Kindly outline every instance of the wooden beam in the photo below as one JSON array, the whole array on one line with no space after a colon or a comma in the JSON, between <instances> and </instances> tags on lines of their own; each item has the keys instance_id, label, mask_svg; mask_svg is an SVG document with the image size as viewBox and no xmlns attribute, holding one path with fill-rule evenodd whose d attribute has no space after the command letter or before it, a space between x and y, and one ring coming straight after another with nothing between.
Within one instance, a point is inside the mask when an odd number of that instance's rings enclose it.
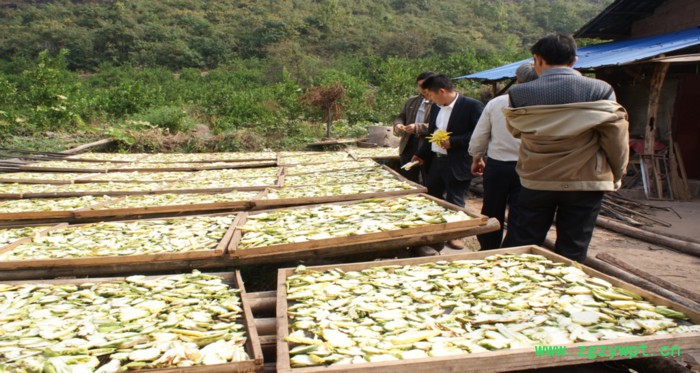
<instances>
[{"instance_id":1,"label":"wooden beam","mask_svg":"<svg viewBox=\"0 0 700 373\"><path fill-rule=\"evenodd\" d=\"M85 144L60 152L62 154L68 154L66 155L74 154L78 153L86 149L103 145L109 144L115 141L115 139L109 138L105 139L104 139L89 143Z\"/></svg>"},{"instance_id":2,"label":"wooden beam","mask_svg":"<svg viewBox=\"0 0 700 373\"><path fill-rule=\"evenodd\" d=\"M620 268L635 275L645 279L668 290L676 293L700 304L700 295L675 284L667 281L641 269L633 266L622 260L610 254L604 252L596 254L596 258Z\"/></svg>"},{"instance_id":3,"label":"wooden beam","mask_svg":"<svg viewBox=\"0 0 700 373\"><path fill-rule=\"evenodd\" d=\"M700 257L700 244L693 242L682 240L645 230L633 227L627 225L599 215L595 223L599 226L625 235L642 241L662 246L691 256Z\"/></svg>"},{"instance_id":4,"label":"wooden beam","mask_svg":"<svg viewBox=\"0 0 700 373\"><path fill-rule=\"evenodd\" d=\"M656 138L656 118L658 113L659 101L664 80L670 65L667 63L660 63L655 67L650 84L649 101L647 119L647 124L645 134L645 154L654 154L654 146Z\"/></svg>"}]
</instances>

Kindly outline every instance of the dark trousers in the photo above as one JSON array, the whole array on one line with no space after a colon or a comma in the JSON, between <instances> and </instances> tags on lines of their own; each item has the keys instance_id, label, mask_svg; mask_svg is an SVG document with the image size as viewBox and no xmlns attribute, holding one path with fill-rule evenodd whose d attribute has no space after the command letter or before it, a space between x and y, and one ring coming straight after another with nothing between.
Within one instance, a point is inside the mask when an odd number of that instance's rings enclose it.
<instances>
[{"instance_id":1,"label":"dark trousers","mask_svg":"<svg viewBox=\"0 0 700 373\"><path fill-rule=\"evenodd\" d=\"M426 178L425 183L429 195L439 198L461 207L465 207L465 200L471 180L471 179L460 181L455 178L450 168L446 157L441 157L433 156Z\"/></svg>"},{"instance_id":2,"label":"dark trousers","mask_svg":"<svg viewBox=\"0 0 700 373\"><path fill-rule=\"evenodd\" d=\"M515 169L517 161L508 162L492 159L488 159L484 170L483 179L483 203L481 214L490 217L494 217L499 221L501 228L497 231L476 236L479 242L482 250L496 249L502 246L503 235L503 231L506 207L508 208L508 224L509 228L514 225L518 214L518 208L516 203L521 186L519 177Z\"/></svg>"},{"instance_id":3,"label":"dark trousers","mask_svg":"<svg viewBox=\"0 0 700 373\"><path fill-rule=\"evenodd\" d=\"M519 213L514 225L509 227L503 247L509 247L534 244L535 245L542 245L555 217L557 237L555 247L555 252L572 260L583 262L586 258L588 246L590 242L603 197L603 192L591 191L573 191L569 192L557 191L539 191L522 187L517 201Z\"/></svg>"}]
</instances>

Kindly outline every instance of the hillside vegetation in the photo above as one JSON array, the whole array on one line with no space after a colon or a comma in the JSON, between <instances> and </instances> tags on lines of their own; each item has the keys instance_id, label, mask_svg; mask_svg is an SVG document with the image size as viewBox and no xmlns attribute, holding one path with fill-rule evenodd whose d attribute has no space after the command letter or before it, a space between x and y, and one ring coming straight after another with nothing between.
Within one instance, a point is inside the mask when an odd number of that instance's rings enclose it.
<instances>
[{"instance_id":1,"label":"hillside vegetation","mask_svg":"<svg viewBox=\"0 0 700 373\"><path fill-rule=\"evenodd\" d=\"M253 1L134 0L130 1L0 1L0 145L12 145L47 132L87 132L95 136L111 135L120 139L122 148L136 147L140 150L222 150L295 147L323 135L324 112L308 102L309 89L341 85L345 93L333 128L335 136L362 134L367 123L390 122L407 96L414 92L413 79L420 71L431 70L457 76L489 68L527 56L527 47L540 36L557 31L571 33L601 11L611 0L448 0L432 2L425 0L283 0ZM463 82L459 88L466 94L478 97L478 84Z\"/></svg>"}]
</instances>

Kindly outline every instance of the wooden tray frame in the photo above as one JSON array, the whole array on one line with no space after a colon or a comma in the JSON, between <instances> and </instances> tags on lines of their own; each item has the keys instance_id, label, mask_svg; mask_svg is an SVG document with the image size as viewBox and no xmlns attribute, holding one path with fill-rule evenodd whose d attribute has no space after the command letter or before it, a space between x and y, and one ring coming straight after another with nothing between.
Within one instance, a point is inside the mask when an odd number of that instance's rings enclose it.
<instances>
[{"instance_id":1,"label":"wooden tray frame","mask_svg":"<svg viewBox=\"0 0 700 373\"><path fill-rule=\"evenodd\" d=\"M211 170L230 169L255 168L274 167L278 165L273 161L265 161L263 162L245 164L240 164L236 165L236 161L228 164L216 166L204 166L204 162L202 167L182 167L160 168L148 168L146 163L142 164L147 167L139 168L121 168L109 171L111 172L159 172L182 171L194 171ZM237 163L244 163L248 161L240 161ZM187 162L190 163L198 163L196 162ZM177 163L173 163L175 166ZM255 161L249 161L252 162L257 162Z\"/></svg>"},{"instance_id":2,"label":"wooden tray frame","mask_svg":"<svg viewBox=\"0 0 700 373\"><path fill-rule=\"evenodd\" d=\"M143 155L134 161L118 160L102 160L86 158L87 159L74 158L81 154L73 154L68 156L60 159L64 161L75 162L98 163L110 162L111 163L126 163L126 164L130 163L141 162L139 161L148 155Z\"/></svg>"},{"instance_id":3,"label":"wooden tray frame","mask_svg":"<svg viewBox=\"0 0 700 373\"><path fill-rule=\"evenodd\" d=\"M74 161L89 162L100 163L104 162L119 163L183 163L180 161L148 161L149 156L154 154L147 154L134 161L126 161L120 160L108 161L93 159L85 158L87 159L72 158L73 156L68 157L61 159L67 161ZM268 158L235 159L221 159L211 160L189 161L185 163L202 163L223 162L227 162L233 163L237 162L260 161L272 161L276 160L276 154L275 154ZM196 153L199 154L218 154L216 153Z\"/></svg>"},{"instance_id":4,"label":"wooden tray frame","mask_svg":"<svg viewBox=\"0 0 700 373\"><path fill-rule=\"evenodd\" d=\"M253 203L252 210L279 208L283 207L316 204L351 201L373 198L376 198L414 194L427 193L427 188L419 184L405 178L390 168L383 166L398 177L403 181L411 185L412 189L401 190L397 191L370 192L366 193L339 195L334 195L311 197L273 199L262 199L272 188L266 189L264 193L256 197ZM286 188L305 188L308 186L292 186Z\"/></svg>"},{"instance_id":5,"label":"wooden tray frame","mask_svg":"<svg viewBox=\"0 0 700 373\"><path fill-rule=\"evenodd\" d=\"M83 173L96 173L119 172L159 172L182 171L194 171L207 170L228 169L251 168L273 167L277 166L277 162L273 161L265 161L267 162L262 162L236 165L233 163L217 166L187 167L152 168L145 167L141 168L126 168L122 167L116 168L86 169L87 168L41 167L32 167L27 165L23 165L18 168L22 171L45 172L60 172Z\"/></svg>"},{"instance_id":6,"label":"wooden tray frame","mask_svg":"<svg viewBox=\"0 0 700 373\"><path fill-rule=\"evenodd\" d=\"M277 372L286 373L329 373L340 372L357 373L398 371L423 372L468 372L472 373L501 372L580 364L593 363L586 356L580 357L575 353L565 357L537 357L533 347L453 356L401 360L397 361L324 367L290 368L289 345L285 339L289 332L289 321L287 317L286 278L293 273L294 268L285 268L278 271L276 316L277 320ZM339 268L345 271L354 271L377 266L392 265L411 265L441 261L481 259L491 255L528 253L542 255L553 261L573 264L571 260L538 246L522 246L520 247L452 255L371 262L308 267L314 270L326 270ZM700 346L700 332L680 335L668 335L628 338L593 342L570 344L566 346L568 351L578 351L578 346L594 346L633 345L646 344L651 352L664 346L676 345L689 350ZM684 312L694 324L700 324L700 314L667 299L585 266L581 265L582 270L588 274L605 280L616 286L633 291L655 304L662 305ZM628 359L628 356L616 356L614 360ZM606 356L605 361L613 360Z\"/></svg>"},{"instance_id":7,"label":"wooden tray frame","mask_svg":"<svg viewBox=\"0 0 700 373\"><path fill-rule=\"evenodd\" d=\"M64 185L68 184L69 185L75 183L75 181L65 180L55 180L33 179L9 179L0 177L0 183L13 184L45 184L60 185Z\"/></svg>"},{"instance_id":8,"label":"wooden tray frame","mask_svg":"<svg viewBox=\"0 0 700 373\"><path fill-rule=\"evenodd\" d=\"M284 157L278 153L277 164L281 167L287 166L302 165L309 165L329 163L329 161L320 161L316 160L318 162L298 163L282 163L284 158L297 157L301 155L288 156ZM313 157L319 155L323 155L331 152L318 151L317 154L308 154L309 157ZM346 151L342 151L348 155L348 159L341 161L353 160L357 160L350 154Z\"/></svg>"},{"instance_id":9,"label":"wooden tray frame","mask_svg":"<svg viewBox=\"0 0 700 373\"><path fill-rule=\"evenodd\" d=\"M450 223L425 225L417 227L372 233L362 235L314 240L298 243L290 243L238 250L238 245L242 237L239 227L245 224L249 215L248 211L241 213L238 225L228 247L228 257L248 263L280 262L313 257L346 255L379 250L388 250L403 247L442 242L451 239L484 233L497 230L500 225L495 218L487 218L460 207L425 194L416 194L435 202L446 209L463 211L473 219ZM293 209L309 208L319 205L308 205L288 208ZM359 201L337 202L340 205L355 203ZM391 199L400 197L394 196L381 199Z\"/></svg>"},{"instance_id":10,"label":"wooden tray frame","mask_svg":"<svg viewBox=\"0 0 700 373\"><path fill-rule=\"evenodd\" d=\"M0 261L0 272L16 270L43 269L81 267L94 269L97 274L100 266L125 265L144 263L203 260L211 260L223 257L227 247L232 237L242 213L236 213L236 216L222 238L214 249L200 250L195 250L179 253L163 253L117 256L89 257L50 259L30 259L22 260ZM10 245L0 248L0 254L32 241L31 239L25 241L21 240ZM52 229L56 231L67 228L68 225L59 225ZM216 216L229 214L208 214L199 216ZM173 218L146 219L149 220L164 220ZM70 225L70 227L74 227L88 224ZM43 231L41 235L46 235L47 231Z\"/></svg>"},{"instance_id":11,"label":"wooden tray frame","mask_svg":"<svg viewBox=\"0 0 700 373\"><path fill-rule=\"evenodd\" d=\"M350 171L357 170L367 168L372 166L362 166L358 165L357 167L336 169L330 169L319 171L313 171L299 172L293 173L288 171L293 171L293 167L294 168L301 165L284 165L279 167L284 170L283 174L286 176L295 176L309 174L324 173L329 172ZM353 159L347 162L360 162L357 160ZM375 161L375 166L382 166ZM365 161L366 159L361 160Z\"/></svg>"},{"instance_id":12,"label":"wooden tray frame","mask_svg":"<svg viewBox=\"0 0 700 373\"><path fill-rule=\"evenodd\" d=\"M259 338L250 306L250 301L248 295L245 290L244 282L239 271L232 272L226 272L206 273L208 274L223 277L223 282L232 287L240 290L241 306L243 310L241 321L245 328L247 339L245 345L245 349L251 359L243 361L232 363L203 366L166 368L154 369L143 369L142 372L175 373L195 373L218 372L262 373L264 368L263 356ZM66 284L99 283L124 280L126 277L100 277L98 278L62 279L51 280L13 281L2 281L1 284L25 284L30 283L53 284ZM156 275L154 276L145 276L150 279L162 277L168 275Z\"/></svg>"},{"instance_id":13,"label":"wooden tray frame","mask_svg":"<svg viewBox=\"0 0 700 373\"><path fill-rule=\"evenodd\" d=\"M163 189L147 191L106 191L84 192L65 192L43 193L0 193L0 200L34 198L51 198L78 197L91 195L104 196L102 195L113 196L144 195L153 194L181 194L204 193L224 193L232 191L262 191L271 186L254 186L250 187L211 188L207 189Z\"/></svg>"},{"instance_id":14,"label":"wooden tray frame","mask_svg":"<svg viewBox=\"0 0 700 373\"><path fill-rule=\"evenodd\" d=\"M400 157L398 153L399 148L395 148L391 148L396 150L398 154L391 156L359 156L353 153L352 149L348 149L348 152L352 158L358 161L368 159L374 159L372 160L381 159L391 160L396 159L396 160L400 159Z\"/></svg>"}]
</instances>

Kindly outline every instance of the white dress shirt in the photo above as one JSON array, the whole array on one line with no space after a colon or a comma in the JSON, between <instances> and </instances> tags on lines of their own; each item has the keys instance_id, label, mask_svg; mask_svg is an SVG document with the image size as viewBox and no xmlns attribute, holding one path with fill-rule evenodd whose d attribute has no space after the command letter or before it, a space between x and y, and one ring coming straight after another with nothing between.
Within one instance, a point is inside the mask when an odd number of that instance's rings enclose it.
<instances>
[{"instance_id":1,"label":"white dress shirt","mask_svg":"<svg viewBox=\"0 0 700 373\"><path fill-rule=\"evenodd\" d=\"M503 161L517 161L520 144L520 139L515 138L508 130L506 125L506 121L501 109L509 106L509 97L507 94L495 98L488 102L484 109L480 118L473 132L469 145L469 154L475 157L483 157L487 154L488 158Z\"/></svg>"},{"instance_id":2,"label":"white dress shirt","mask_svg":"<svg viewBox=\"0 0 700 373\"><path fill-rule=\"evenodd\" d=\"M440 108L436 118L436 130L441 129L447 132L447 128L450 117L456 101L459 97L458 93L450 104L443 106L438 105ZM447 154L446 150L434 143L431 146L431 150L436 153Z\"/></svg>"},{"instance_id":3,"label":"white dress shirt","mask_svg":"<svg viewBox=\"0 0 700 373\"><path fill-rule=\"evenodd\" d=\"M415 120L414 123L425 123L425 114L429 105L431 105L431 102L427 100L423 99L416 114Z\"/></svg>"}]
</instances>

